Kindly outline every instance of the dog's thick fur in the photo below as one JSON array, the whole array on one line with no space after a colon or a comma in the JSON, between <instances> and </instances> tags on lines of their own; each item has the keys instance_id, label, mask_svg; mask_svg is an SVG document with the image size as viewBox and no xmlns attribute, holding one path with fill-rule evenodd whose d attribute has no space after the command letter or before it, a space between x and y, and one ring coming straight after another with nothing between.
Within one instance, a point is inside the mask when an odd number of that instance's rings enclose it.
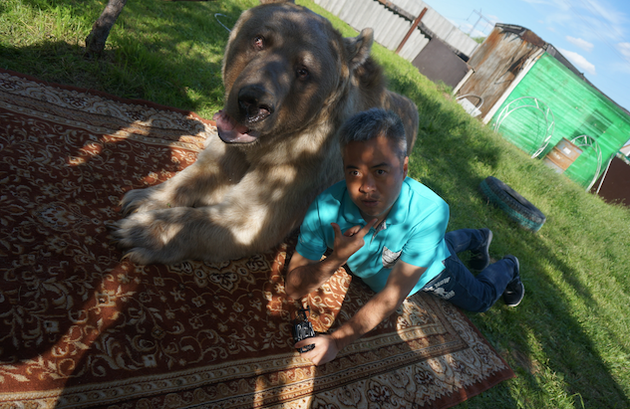
<instances>
[{"instance_id":1,"label":"dog's thick fur","mask_svg":"<svg viewBox=\"0 0 630 409\"><path fill-rule=\"evenodd\" d=\"M341 156L336 131L351 114L376 106L394 110L404 120L410 149L415 139L418 121L417 109L411 101L386 89L380 67L369 57L372 41L372 29L364 29L357 38L342 38L326 19L300 6L283 2L260 5L244 12L231 32L223 61L223 76L226 94L224 110L215 116L219 133L200 154L196 162L166 182L146 189L131 190L122 199L123 213L129 216L117 223L114 234L132 261L140 263L173 263L188 259L219 261L250 255L266 250L280 242L299 225L310 202L323 190L343 178Z\"/></svg>"}]
</instances>

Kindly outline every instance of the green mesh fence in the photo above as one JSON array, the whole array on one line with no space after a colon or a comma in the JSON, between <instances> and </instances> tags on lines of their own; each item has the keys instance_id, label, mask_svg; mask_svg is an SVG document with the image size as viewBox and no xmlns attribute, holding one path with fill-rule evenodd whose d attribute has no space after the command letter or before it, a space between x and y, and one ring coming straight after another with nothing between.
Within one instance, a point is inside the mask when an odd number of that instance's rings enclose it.
<instances>
[{"instance_id":1,"label":"green mesh fence","mask_svg":"<svg viewBox=\"0 0 630 409\"><path fill-rule=\"evenodd\" d=\"M588 146L582 148L583 152L564 173L571 179L586 188L604 171L607 163L630 138L630 116L589 84L579 78L553 57L545 53L516 87L496 113L491 122L505 138L531 155L542 158L563 138L571 140L587 134L576 143L588 139L596 141L600 151Z\"/></svg>"}]
</instances>

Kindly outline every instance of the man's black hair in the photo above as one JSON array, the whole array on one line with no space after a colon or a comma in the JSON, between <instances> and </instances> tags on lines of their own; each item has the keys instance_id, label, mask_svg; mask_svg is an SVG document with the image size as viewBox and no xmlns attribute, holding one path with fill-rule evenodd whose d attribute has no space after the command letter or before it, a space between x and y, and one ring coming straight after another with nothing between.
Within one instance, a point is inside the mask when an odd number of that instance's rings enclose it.
<instances>
[{"instance_id":1,"label":"man's black hair","mask_svg":"<svg viewBox=\"0 0 630 409\"><path fill-rule=\"evenodd\" d=\"M341 151L343 152L348 144L352 142L366 142L381 135L395 142L397 147L397 156L402 162L407 155L407 143L404 126L398 115L391 111L378 108L373 108L357 113L348 119L339 130Z\"/></svg>"}]
</instances>

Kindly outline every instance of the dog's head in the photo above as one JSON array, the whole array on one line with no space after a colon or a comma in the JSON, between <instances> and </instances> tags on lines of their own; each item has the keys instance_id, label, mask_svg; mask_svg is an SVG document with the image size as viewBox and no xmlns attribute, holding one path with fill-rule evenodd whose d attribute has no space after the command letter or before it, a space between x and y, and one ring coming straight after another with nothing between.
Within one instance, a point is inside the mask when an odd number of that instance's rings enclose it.
<instances>
[{"instance_id":1,"label":"dog's head","mask_svg":"<svg viewBox=\"0 0 630 409\"><path fill-rule=\"evenodd\" d=\"M305 8L289 3L273 3L259 6L246 11L240 17L231 33L225 53L223 65L223 77L226 93L224 109L215 115L220 138L227 143L249 143L266 140L272 140L274 136L289 134L306 128L324 111L334 109L335 103L344 97L353 71L368 59L373 39L372 29L366 29L356 38L343 38L331 25L329 21Z\"/></svg>"}]
</instances>

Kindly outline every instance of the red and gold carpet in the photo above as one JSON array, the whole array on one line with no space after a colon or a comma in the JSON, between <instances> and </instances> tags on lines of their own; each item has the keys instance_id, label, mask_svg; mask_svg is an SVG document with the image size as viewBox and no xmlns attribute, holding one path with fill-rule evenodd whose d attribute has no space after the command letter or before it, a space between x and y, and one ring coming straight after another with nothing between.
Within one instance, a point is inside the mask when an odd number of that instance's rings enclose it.
<instances>
[{"instance_id":1,"label":"red and gold carpet","mask_svg":"<svg viewBox=\"0 0 630 409\"><path fill-rule=\"evenodd\" d=\"M117 204L125 191L162 182L194 161L206 138L215 136L215 126L195 115L142 101L130 101L80 89L49 84L15 73L0 71L0 388L0 408L184 408L315 407L320 408L417 407L442 408L452 406L515 375L462 313L451 305L423 295L411 297L391 318L342 352L335 361L316 368L293 350L290 323L298 307L283 294L283 268L295 245L295 237L265 253L217 265L194 261L173 265L137 266L121 259L122 254L110 243L108 224L119 219ZM310 306L316 331L325 331L347 320L372 294L368 287L339 270L332 281L302 301Z\"/></svg>"}]
</instances>

